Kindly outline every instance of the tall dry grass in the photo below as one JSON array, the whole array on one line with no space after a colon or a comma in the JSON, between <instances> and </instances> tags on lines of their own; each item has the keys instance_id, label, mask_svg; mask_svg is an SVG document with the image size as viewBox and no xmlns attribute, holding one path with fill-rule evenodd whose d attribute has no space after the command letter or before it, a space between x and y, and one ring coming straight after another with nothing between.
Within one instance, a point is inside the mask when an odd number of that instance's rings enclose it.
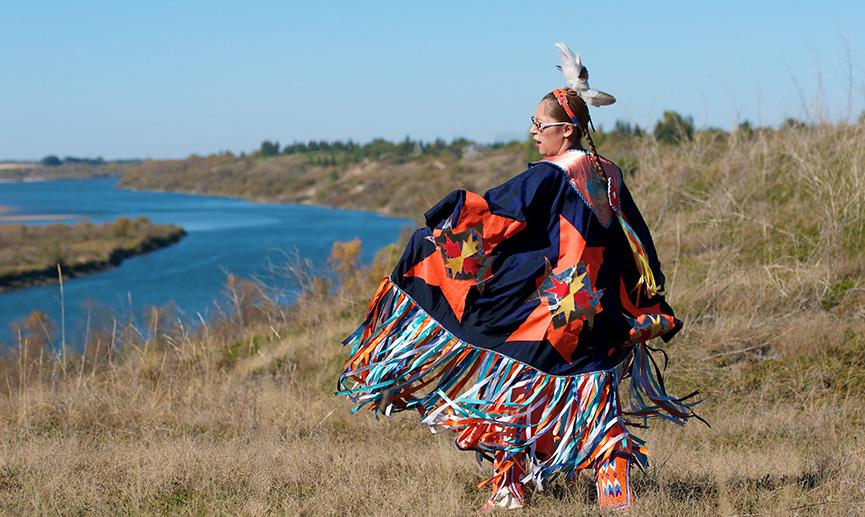
<instances>
[{"instance_id":1,"label":"tall dry grass","mask_svg":"<svg viewBox=\"0 0 865 517\"><path fill-rule=\"evenodd\" d=\"M287 309L271 303L256 284L234 279L226 286L231 302L222 316L197 332L157 316L153 329L113 328L94 332L82 356L53 357L39 343L39 322L31 322L18 350L4 358L0 405L0 506L8 513L76 513L461 515L478 509L487 495L472 486L488 474L477 470L470 455L456 451L448 436L429 434L410 413L380 420L367 413L350 415L350 404L332 395L346 353L338 344L356 325L375 284L396 260L400 246L389 247L367 268L356 267L357 242L336 245L331 262L342 287L335 291L328 279L305 274L297 276L304 288L298 303ZM675 148L645 140L636 151L638 168L628 182L654 233L667 277L670 300L686 327L667 348L672 358L667 376L673 392L704 391L701 413L713 428L694 423L683 428L662 424L642 433L652 450L652 467L635 473L636 515L745 515L800 514L843 515L863 513L865 483L862 479L865 420L865 189L865 127L861 123L698 139ZM593 480L582 476L574 486L558 482L531 496L526 515L596 514ZM473 180L479 190L492 186Z\"/></svg>"}]
</instances>

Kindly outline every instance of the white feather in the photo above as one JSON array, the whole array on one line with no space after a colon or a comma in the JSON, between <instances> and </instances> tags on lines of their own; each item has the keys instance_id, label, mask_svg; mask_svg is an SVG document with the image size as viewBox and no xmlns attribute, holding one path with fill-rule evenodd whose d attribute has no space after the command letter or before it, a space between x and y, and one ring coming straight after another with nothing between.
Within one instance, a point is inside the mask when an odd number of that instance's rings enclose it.
<instances>
[{"instance_id":1,"label":"white feather","mask_svg":"<svg viewBox=\"0 0 865 517\"><path fill-rule=\"evenodd\" d=\"M561 63L560 68L565 79L567 86L571 89L578 92L588 89L588 72L582 64L580 55L573 53L565 43L559 42L554 45L560 50Z\"/></svg>"},{"instance_id":2,"label":"white feather","mask_svg":"<svg viewBox=\"0 0 865 517\"><path fill-rule=\"evenodd\" d=\"M606 93L596 89L589 89L579 93L584 101L594 106L602 106L611 104L615 102L615 98L612 96Z\"/></svg>"},{"instance_id":3,"label":"white feather","mask_svg":"<svg viewBox=\"0 0 865 517\"><path fill-rule=\"evenodd\" d=\"M561 64L559 67L564 77L567 86L572 90L579 94L585 102L594 106L600 106L612 104L616 101L615 97L605 92L595 89L590 89L588 81L589 75L587 68L582 65L580 54L573 53L565 43L559 42L554 44L560 51Z\"/></svg>"}]
</instances>

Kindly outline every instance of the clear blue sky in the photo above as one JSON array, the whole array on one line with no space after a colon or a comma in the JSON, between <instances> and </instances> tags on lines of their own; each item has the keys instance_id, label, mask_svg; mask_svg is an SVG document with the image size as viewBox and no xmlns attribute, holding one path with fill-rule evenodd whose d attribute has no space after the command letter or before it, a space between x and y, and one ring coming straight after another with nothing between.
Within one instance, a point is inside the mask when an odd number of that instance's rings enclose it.
<instances>
[{"instance_id":1,"label":"clear blue sky","mask_svg":"<svg viewBox=\"0 0 865 517\"><path fill-rule=\"evenodd\" d=\"M0 12L0 159L37 159L49 154L106 157L181 157L227 150L252 150L264 140L342 139L466 137L486 142L523 137L538 98L561 84L554 41L563 40L581 54L591 73L591 84L618 97L616 105L592 110L595 122L609 128L617 118L650 127L666 108L692 115L698 126L732 127L738 119L772 126L789 116L806 119L821 78L828 116L841 119L848 112L848 78L845 39L851 54L853 112L857 115L865 106L865 3L860 1L592 2L567 1L525 2L411 2L169 1L131 2L85 1L3 2Z\"/></svg>"}]
</instances>

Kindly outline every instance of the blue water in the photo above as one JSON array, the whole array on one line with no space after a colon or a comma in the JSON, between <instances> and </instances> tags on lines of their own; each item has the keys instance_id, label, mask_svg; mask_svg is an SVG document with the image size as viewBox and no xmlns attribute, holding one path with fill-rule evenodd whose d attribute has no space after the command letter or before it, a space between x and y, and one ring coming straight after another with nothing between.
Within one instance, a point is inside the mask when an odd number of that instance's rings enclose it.
<instances>
[{"instance_id":1,"label":"blue water","mask_svg":"<svg viewBox=\"0 0 865 517\"><path fill-rule=\"evenodd\" d=\"M385 217L370 212L330 209L300 205L257 203L231 198L168 193L140 192L118 189L116 178L30 182L0 183L0 206L12 207L12 211L2 215L59 214L71 216L61 222L73 223L81 219L100 223L122 217L146 217L155 223L171 223L182 227L189 233L179 243L157 251L127 259L117 268L64 281L67 335L80 335L88 318L141 318L147 306L162 306L173 301L180 316L188 321L211 318L215 313L217 303L226 300L223 288L228 273L247 278L258 278L285 302L296 293L296 283L282 270L299 256L312 262L315 268L324 267L333 242L360 238L363 243L361 260L367 263L378 249L395 241L404 227L411 225L411 220ZM11 332L12 322L23 318L32 310L44 311L60 325L60 292L57 284L0 293L0 343L14 343Z\"/></svg>"}]
</instances>

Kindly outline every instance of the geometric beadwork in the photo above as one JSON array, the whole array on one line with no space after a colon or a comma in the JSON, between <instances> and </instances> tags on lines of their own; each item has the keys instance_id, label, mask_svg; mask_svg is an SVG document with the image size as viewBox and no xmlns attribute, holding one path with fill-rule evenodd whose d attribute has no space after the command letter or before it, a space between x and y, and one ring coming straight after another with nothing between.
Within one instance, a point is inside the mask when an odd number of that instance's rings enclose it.
<instances>
[{"instance_id":1,"label":"geometric beadwork","mask_svg":"<svg viewBox=\"0 0 865 517\"><path fill-rule=\"evenodd\" d=\"M593 290L585 263L581 259L579 263L558 274L550 274L544 281L537 292L546 299L552 315L552 327L561 328L576 319L587 321L590 328L593 326L595 313L599 311L598 307L604 290Z\"/></svg>"},{"instance_id":2,"label":"geometric beadwork","mask_svg":"<svg viewBox=\"0 0 865 517\"><path fill-rule=\"evenodd\" d=\"M644 342L671 331L675 327L676 323L674 318L665 314L643 314L635 318L626 317L631 327L629 334L629 343L635 343Z\"/></svg>"},{"instance_id":3,"label":"geometric beadwork","mask_svg":"<svg viewBox=\"0 0 865 517\"><path fill-rule=\"evenodd\" d=\"M442 257L448 278L460 280L483 280L489 265L485 252L482 238L483 232L483 225L478 225L463 232L455 233L449 229L442 232L435 240Z\"/></svg>"},{"instance_id":4,"label":"geometric beadwork","mask_svg":"<svg viewBox=\"0 0 865 517\"><path fill-rule=\"evenodd\" d=\"M631 493L629 479L629 460L624 457L612 455L608 460L600 462L600 465L596 465L596 474L599 505L601 509L616 510L627 510L631 508Z\"/></svg>"}]
</instances>

